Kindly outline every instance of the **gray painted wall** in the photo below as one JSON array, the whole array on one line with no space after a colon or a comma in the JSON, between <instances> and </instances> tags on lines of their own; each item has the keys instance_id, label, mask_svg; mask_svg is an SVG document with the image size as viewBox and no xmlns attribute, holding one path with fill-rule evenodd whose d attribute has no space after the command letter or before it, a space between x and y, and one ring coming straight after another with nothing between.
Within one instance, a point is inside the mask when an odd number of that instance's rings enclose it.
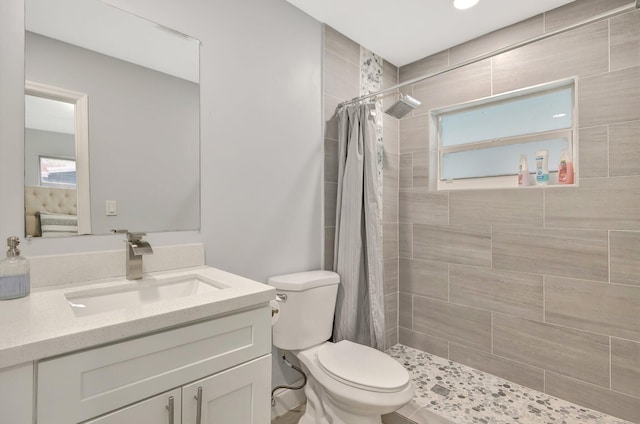
<instances>
[{"instance_id":1,"label":"gray painted wall","mask_svg":"<svg viewBox=\"0 0 640 424\"><path fill-rule=\"evenodd\" d=\"M202 219L201 232L153 233L148 238L154 246L194 242L205 242L207 264L261 281L272 275L317 268L322 266L322 190L323 150L321 120L321 70L322 40L320 24L282 0L223 0L214 2L191 0L178 2L150 0L109 0L112 4L200 39L203 43L201 51L201 144L202 180L201 197ZM6 0L0 3L0 122L0 197L4 206L0 211L0 240L22 231L23 96L24 0ZM88 236L66 240L36 240L22 249L25 255L51 254L122 248L122 236ZM274 374L274 385L286 379L277 368ZM115 161L113 170L121 166Z\"/></svg>"}]
</instances>

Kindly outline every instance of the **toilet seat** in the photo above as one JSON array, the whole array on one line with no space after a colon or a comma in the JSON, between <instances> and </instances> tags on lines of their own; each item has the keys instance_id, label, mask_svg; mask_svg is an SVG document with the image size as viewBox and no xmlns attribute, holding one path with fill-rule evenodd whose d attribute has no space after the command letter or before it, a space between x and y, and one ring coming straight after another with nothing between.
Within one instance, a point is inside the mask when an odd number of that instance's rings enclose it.
<instances>
[{"instance_id":1,"label":"toilet seat","mask_svg":"<svg viewBox=\"0 0 640 424\"><path fill-rule=\"evenodd\" d=\"M317 358L320 368L327 374L334 379L349 386L369 391L384 393L397 392L405 388L409 383L409 376L403 366L393 359L382 352L370 347L344 340L334 344L329 344L317 352Z\"/></svg>"}]
</instances>

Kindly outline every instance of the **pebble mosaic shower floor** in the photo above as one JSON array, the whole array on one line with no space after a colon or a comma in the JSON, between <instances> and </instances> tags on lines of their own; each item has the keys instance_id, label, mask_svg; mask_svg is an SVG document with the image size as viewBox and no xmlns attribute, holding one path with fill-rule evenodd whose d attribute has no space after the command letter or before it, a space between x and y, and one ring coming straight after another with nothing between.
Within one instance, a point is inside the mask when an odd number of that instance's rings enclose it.
<instances>
[{"instance_id":1,"label":"pebble mosaic shower floor","mask_svg":"<svg viewBox=\"0 0 640 424\"><path fill-rule=\"evenodd\" d=\"M404 423L406 417L409 423L428 424L465 424L469 423L492 424L572 424L576 423L611 424L630 424L629 422L573 404L469 367L402 345L396 345L386 352L403 365L410 373L416 392L414 400L384 422Z\"/></svg>"}]
</instances>

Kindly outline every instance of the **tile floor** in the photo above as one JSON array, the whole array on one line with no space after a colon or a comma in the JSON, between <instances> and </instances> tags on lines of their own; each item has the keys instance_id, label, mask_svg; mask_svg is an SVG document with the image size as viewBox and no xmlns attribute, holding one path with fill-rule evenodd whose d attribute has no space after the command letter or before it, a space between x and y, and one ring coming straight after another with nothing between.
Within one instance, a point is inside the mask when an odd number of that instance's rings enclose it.
<instances>
[{"instance_id":1,"label":"tile floor","mask_svg":"<svg viewBox=\"0 0 640 424\"><path fill-rule=\"evenodd\" d=\"M409 371L416 391L413 401L396 412L402 417L394 416L388 424L404 424L408 423L429 424L436 422L461 424L474 423L507 424L517 423L538 424L559 424L566 423L595 424L629 424L629 422L583 407L568 402L466 366L402 345L397 345L386 351Z\"/></svg>"},{"instance_id":2,"label":"tile floor","mask_svg":"<svg viewBox=\"0 0 640 424\"><path fill-rule=\"evenodd\" d=\"M305 409L305 404L303 404L290 411L284 415L277 418L271 421L271 424L297 424L299 419L301 418L304 413Z\"/></svg>"},{"instance_id":3,"label":"tile floor","mask_svg":"<svg viewBox=\"0 0 640 424\"><path fill-rule=\"evenodd\" d=\"M413 401L393 414L383 417L384 424L510 424L514 423L543 424L579 423L584 424L631 424L626 421L564 401L469 367L402 345L396 345L387 352L409 371L416 391ZM304 412L304 404L271 422L273 424L296 424Z\"/></svg>"}]
</instances>

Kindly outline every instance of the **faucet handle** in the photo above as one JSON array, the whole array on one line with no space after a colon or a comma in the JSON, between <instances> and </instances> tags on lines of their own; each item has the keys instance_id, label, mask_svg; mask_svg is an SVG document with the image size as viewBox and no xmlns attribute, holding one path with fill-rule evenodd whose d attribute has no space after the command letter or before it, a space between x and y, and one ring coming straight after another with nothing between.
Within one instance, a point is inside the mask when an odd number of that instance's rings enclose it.
<instances>
[{"instance_id":1,"label":"faucet handle","mask_svg":"<svg viewBox=\"0 0 640 424\"><path fill-rule=\"evenodd\" d=\"M112 229L111 232L115 234L126 234L127 240L127 241L132 242L140 241L143 237L147 235L145 232L130 232L126 229Z\"/></svg>"},{"instance_id":2,"label":"faucet handle","mask_svg":"<svg viewBox=\"0 0 640 424\"><path fill-rule=\"evenodd\" d=\"M136 242L141 241L142 237L146 236L146 233L144 232L126 232L128 242Z\"/></svg>"}]
</instances>

